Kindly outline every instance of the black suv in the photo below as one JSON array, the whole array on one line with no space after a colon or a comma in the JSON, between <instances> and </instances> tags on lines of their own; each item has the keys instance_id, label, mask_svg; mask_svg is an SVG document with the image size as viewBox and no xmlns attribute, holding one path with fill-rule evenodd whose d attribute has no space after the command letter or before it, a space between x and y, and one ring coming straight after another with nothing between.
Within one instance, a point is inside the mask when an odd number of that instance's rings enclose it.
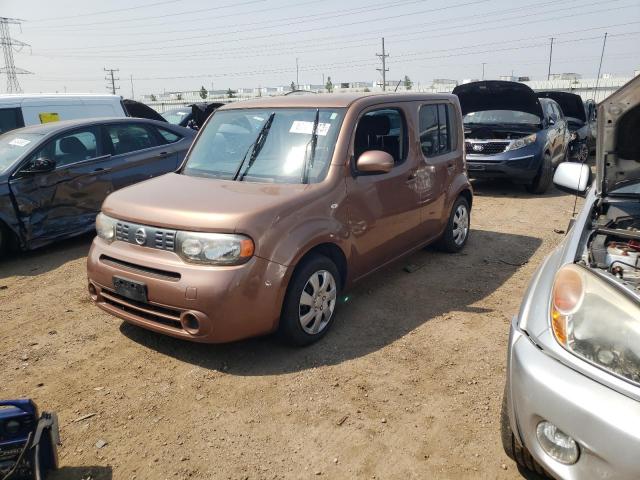
<instances>
[{"instance_id":1,"label":"black suv","mask_svg":"<svg viewBox=\"0 0 640 480\"><path fill-rule=\"evenodd\" d=\"M554 100L538 97L531 88L521 83L506 81L480 81L457 86L452 92L459 97L464 121L466 154L468 173L471 178L507 178L525 185L528 191L538 194L544 193L551 184L554 168L566 158L570 132L561 109Z\"/></svg>"}]
</instances>

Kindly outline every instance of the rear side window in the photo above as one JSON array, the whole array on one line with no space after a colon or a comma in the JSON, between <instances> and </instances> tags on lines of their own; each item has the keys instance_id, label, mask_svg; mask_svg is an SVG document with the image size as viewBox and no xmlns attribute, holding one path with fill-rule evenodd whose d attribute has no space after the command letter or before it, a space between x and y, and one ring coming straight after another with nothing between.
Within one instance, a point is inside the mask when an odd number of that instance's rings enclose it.
<instances>
[{"instance_id":1,"label":"rear side window","mask_svg":"<svg viewBox=\"0 0 640 480\"><path fill-rule=\"evenodd\" d=\"M451 107L447 104L436 104L424 105L420 108L419 117L420 141L423 154L428 157L445 154L452 151L451 126Z\"/></svg>"},{"instance_id":2,"label":"rear side window","mask_svg":"<svg viewBox=\"0 0 640 480\"><path fill-rule=\"evenodd\" d=\"M358 124L355 136L354 147L354 154L357 159L362 153L372 150L381 150L390 154L394 159L394 163L397 165L403 162L405 158L406 143L406 134L404 124L404 120L400 111L396 109L381 109L368 112L361 117Z\"/></svg>"},{"instance_id":3,"label":"rear side window","mask_svg":"<svg viewBox=\"0 0 640 480\"><path fill-rule=\"evenodd\" d=\"M11 130L25 126L19 109L20 108L5 108L0 110L0 134L4 133Z\"/></svg>"},{"instance_id":4,"label":"rear side window","mask_svg":"<svg viewBox=\"0 0 640 480\"><path fill-rule=\"evenodd\" d=\"M158 126L157 130L167 143L173 143L181 139L182 137L173 132L163 128L159 127Z\"/></svg>"},{"instance_id":5,"label":"rear side window","mask_svg":"<svg viewBox=\"0 0 640 480\"><path fill-rule=\"evenodd\" d=\"M111 124L106 126L107 131L107 135L110 140L113 147L113 154L118 155L154 147L160 144L158 139L151 130L144 125L136 124Z\"/></svg>"}]
</instances>

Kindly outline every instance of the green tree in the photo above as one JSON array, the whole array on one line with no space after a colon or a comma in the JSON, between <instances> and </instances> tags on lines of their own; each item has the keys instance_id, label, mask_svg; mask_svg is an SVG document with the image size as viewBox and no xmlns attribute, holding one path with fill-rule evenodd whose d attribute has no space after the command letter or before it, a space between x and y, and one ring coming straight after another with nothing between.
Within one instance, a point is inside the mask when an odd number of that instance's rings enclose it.
<instances>
[{"instance_id":1,"label":"green tree","mask_svg":"<svg viewBox=\"0 0 640 480\"><path fill-rule=\"evenodd\" d=\"M203 99L206 99L208 95L208 91L206 90L204 86L202 86L199 92L199 96Z\"/></svg>"},{"instance_id":2,"label":"green tree","mask_svg":"<svg viewBox=\"0 0 640 480\"><path fill-rule=\"evenodd\" d=\"M328 93L332 93L334 88L334 86L331 80L331 77L328 77L325 85L325 89L326 89Z\"/></svg>"},{"instance_id":3,"label":"green tree","mask_svg":"<svg viewBox=\"0 0 640 480\"><path fill-rule=\"evenodd\" d=\"M403 80L404 86L406 90L411 90L413 86L413 83L407 75L405 75Z\"/></svg>"},{"instance_id":4,"label":"green tree","mask_svg":"<svg viewBox=\"0 0 640 480\"><path fill-rule=\"evenodd\" d=\"M157 101L157 99L155 95L153 94L150 95L150 100L153 102Z\"/></svg>"},{"instance_id":5,"label":"green tree","mask_svg":"<svg viewBox=\"0 0 640 480\"><path fill-rule=\"evenodd\" d=\"M296 86L295 82L292 81L290 85L290 89L291 91L295 91L296 90Z\"/></svg>"},{"instance_id":6,"label":"green tree","mask_svg":"<svg viewBox=\"0 0 640 480\"><path fill-rule=\"evenodd\" d=\"M179 100L182 100L183 98L181 93L178 93L176 97L178 101Z\"/></svg>"},{"instance_id":7,"label":"green tree","mask_svg":"<svg viewBox=\"0 0 640 480\"><path fill-rule=\"evenodd\" d=\"M370 89L367 87L365 87L363 91L366 92L370 92Z\"/></svg>"},{"instance_id":8,"label":"green tree","mask_svg":"<svg viewBox=\"0 0 640 480\"><path fill-rule=\"evenodd\" d=\"M229 88L226 93L228 98L235 98L236 91Z\"/></svg>"}]
</instances>

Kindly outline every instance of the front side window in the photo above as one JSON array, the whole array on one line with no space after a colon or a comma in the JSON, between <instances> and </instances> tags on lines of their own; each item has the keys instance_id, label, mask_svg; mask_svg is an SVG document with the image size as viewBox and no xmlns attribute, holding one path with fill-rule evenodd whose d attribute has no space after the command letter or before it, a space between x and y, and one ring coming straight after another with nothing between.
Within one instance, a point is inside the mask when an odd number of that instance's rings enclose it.
<instances>
[{"instance_id":1,"label":"front side window","mask_svg":"<svg viewBox=\"0 0 640 480\"><path fill-rule=\"evenodd\" d=\"M286 108L269 109L234 109L215 112L193 146L182 172L186 175L210 177L231 180L276 183L316 183L323 180L328 170L345 109Z\"/></svg>"},{"instance_id":2,"label":"front side window","mask_svg":"<svg viewBox=\"0 0 640 480\"><path fill-rule=\"evenodd\" d=\"M451 151L451 122L450 107L446 104L431 104L420 107L419 118L420 141L423 154L428 157L445 154Z\"/></svg>"},{"instance_id":3,"label":"front side window","mask_svg":"<svg viewBox=\"0 0 640 480\"><path fill-rule=\"evenodd\" d=\"M159 141L150 129L143 125L137 124L112 124L106 125L107 133L112 145L112 151L114 155L118 155L154 147L159 145Z\"/></svg>"},{"instance_id":4,"label":"front side window","mask_svg":"<svg viewBox=\"0 0 640 480\"><path fill-rule=\"evenodd\" d=\"M405 158L405 143L404 123L402 115L398 109L380 109L368 112L361 117L356 130L354 144L354 155L356 159L364 152L372 150L380 150L389 153L394 159L394 163L397 165L403 162Z\"/></svg>"},{"instance_id":5,"label":"front side window","mask_svg":"<svg viewBox=\"0 0 640 480\"><path fill-rule=\"evenodd\" d=\"M58 168L97 157L97 129L94 127L74 131L62 135L48 143L34 155L33 159L47 159L52 161Z\"/></svg>"}]
</instances>

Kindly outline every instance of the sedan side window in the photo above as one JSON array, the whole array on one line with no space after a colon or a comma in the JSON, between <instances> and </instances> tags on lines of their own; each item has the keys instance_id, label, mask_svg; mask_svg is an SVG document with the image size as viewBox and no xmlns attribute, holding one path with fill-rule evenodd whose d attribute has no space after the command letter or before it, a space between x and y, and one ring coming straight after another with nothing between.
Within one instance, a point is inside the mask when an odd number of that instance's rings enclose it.
<instances>
[{"instance_id":1,"label":"sedan side window","mask_svg":"<svg viewBox=\"0 0 640 480\"><path fill-rule=\"evenodd\" d=\"M175 133L169 130L159 127L157 127L157 130L167 143L172 143L176 142L182 138L182 137Z\"/></svg>"},{"instance_id":2,"label":"sedan side window","mask_svg":"<svg viewBox=\"0 0 640 480\"><path fill-rule=\"evenodd\" d=\"M360 118L355 135L354 148L354 153L356 160L363 152L374 150L380 150L389 153L394 159L395 166L401 163L405 160L406 133L404 126L404 120L400 111L395 109L381 109L368 112Z\"/></svg>"},{"instance_id":3,"label":"sedan side window","mask_svg":"<svg viewBox=\"0 0 640 480\"><path fill-rule=\"evenodd\" d=\"M160 142L150 129L143 125L137 124L111 124L106 126L107 133L113 147L112 151L114 155L118 155L140 150L142 150L160 145Z\"/></svg>"},{"instance_id":4,"label":"sedan side window","mask_svg":"<svg viewBox=\"0 0 640 480\"><path fill-rule=\"evenodd\" d=\"M90 128L67 133L48 143L34 155L33 159L47 159L53 161L57 168L97 157L98 153L96 128Z\"/></svg>"}]
</instances>

